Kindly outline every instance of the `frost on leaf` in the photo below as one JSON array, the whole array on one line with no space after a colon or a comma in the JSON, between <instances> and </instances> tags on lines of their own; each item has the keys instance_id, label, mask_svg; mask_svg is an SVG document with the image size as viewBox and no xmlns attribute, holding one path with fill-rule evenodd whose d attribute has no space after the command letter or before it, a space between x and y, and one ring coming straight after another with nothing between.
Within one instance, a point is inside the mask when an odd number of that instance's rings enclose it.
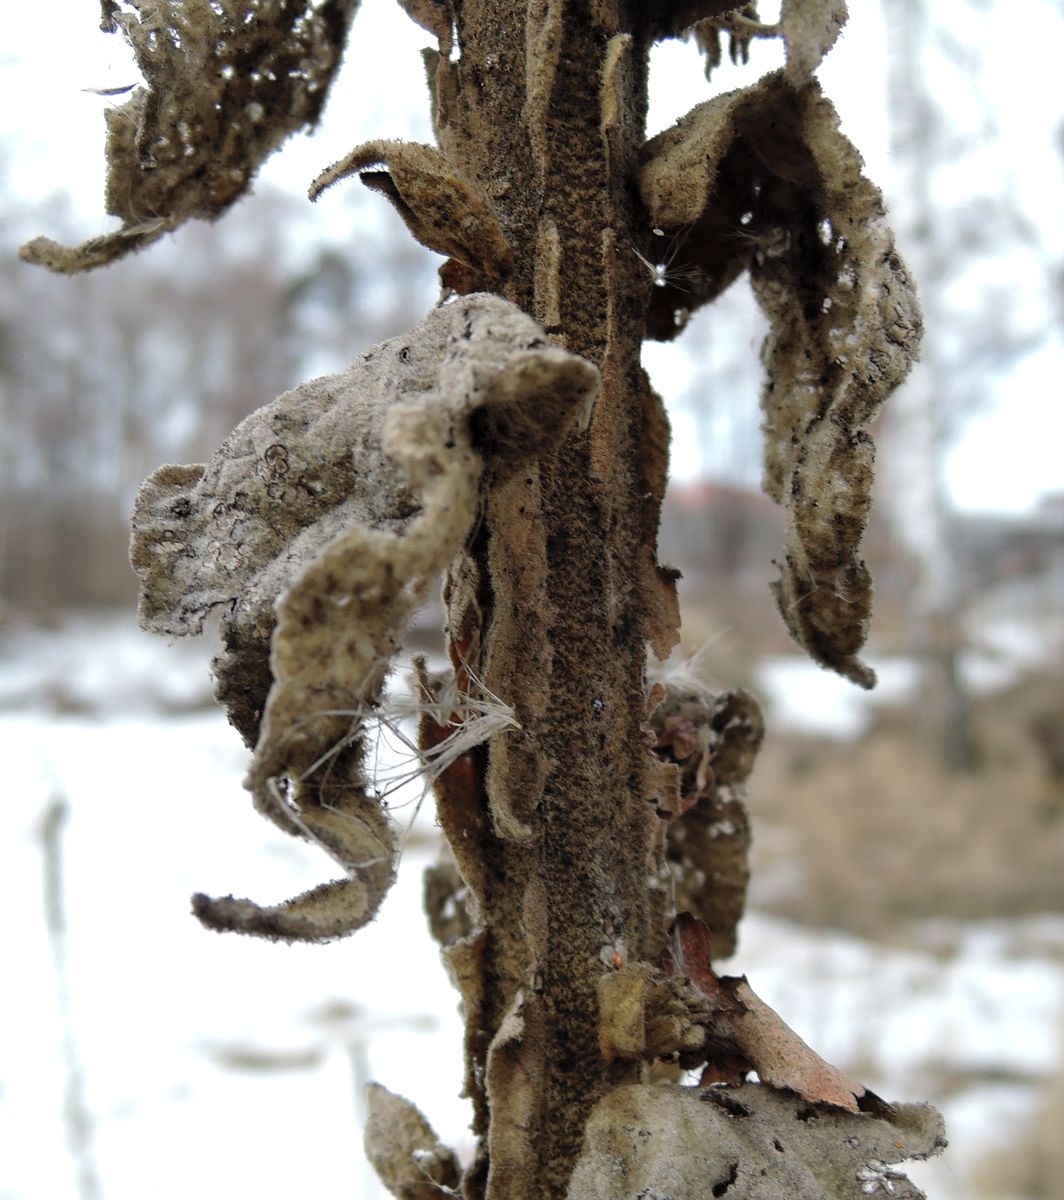
<instances>
[{"instance_id":1,"label":"frost on leaf","mask_svg":"<svg viewBox=\"0 0 1064 1200\"><path fill-rule=\"evenodd\" d=\"M837 114L814 80L795 88L785 72L776 72L751 87L705 103L646 145L639 184L652 221L669 236L681 236L686 276L697 281L691 293L655 296L648 315L648 335L668 338L678 331L668 309L689 309L715 297L745 268L771 327L763 352L766 376L762 394L766 490L786 510L786 554L775 590L779 608L793 636L817 662L869 688L875 674L858 659L871 611L872 580L858 552L869 510L874 450L867 428L883 401L904 378L918 350L923 325L913 286L885 222L882 195L861 173L861 157L839 129Z\"/></svg>"},{"instance_id":2,"label":"frost on leaf","mask_svg":"<svg viewBox=\"0 0 1064 1200\"><path fill-rule=\"evenodd\" d=\"M367 1121L364 1133L364 1144L366 1155L384 1185L398 1200L425 1200L454 1195L460 1178L460 1168L453 1151L440 1143L428 1122L415 1105L372 1082L366 1089Z\"/></svg>"},{"instance_id":3,"label":"frost on leaf","mask_svg":"<svg viewBox=\"0 0 1064 1200\"><path fill-rule=\"evenodd\" d=\"M763 737L764 724L756 699L744 690L714 694L694 680L669 683L649 722L656 736L655 753L662 762L679 768L679 787L675 797L659 797L659 813L669 820L665 857L672 869L675 908L690 912L710 928L716 957L727 957L734 952L737 928L743 912L749 875L750 826L743 790Z\"/></svg>"},{"instance_id":4,"label":"frost on leaf","mask_svg":"<svg viewBox=\"0 0 1064 1200\"><path fill-rule=\"evenodd\" d=\"M729 1200L861 1200L873 1178L890 1180L890 1194L901 1200L921 1200L923 1194L893 1164L932 1157L946 1145L941 1116L929 1105L899 1105L886 1117L811 1105L793 1096L756 1083L739 1087L699 1089L657 1085L632 1085L615 1088L596 1104L585 1127L583 1148L567 1190L568 1200L632 1200L636 1197L687 1200L726 1195Z\"/></svg>"},{"instance_id":5,"label":"frost on leaf","mask_svg":"<svg viewBox=\"0 0 1064 1200\"><path fill-rule=\"evenodd\" d=\"M220 612L223 650L214 663L216 693L254 753L247 784L258 808L284 829L316 841L344 867L348 877L269 910L245 900L196 898L196 911L208 925L276 937L322 939L349 932L372 918L393 875L394 842L386 813L363 771L362 728L379 701L388 666L410 615L464 542L475 520L482 472L504 477L522 461L549 451L586 412L597 386L598 372L584 360L548 345L541 329L518 309L497 297L476 295L435 310L410 334L371 348L345 373L308 382L247 417L205 466L161 467L142 486L134 509L131 559L141 581L140 619L145 628L170 635L197 633L212 610Z\"/></svg>"},{"instance_id":6,"label":"frost on leaf","mask_svg":"<svg viewBox=\"0 0 1064 1200\"><path fill-rule=\"evenodd\" d=\"M122 220L122 228L74 247L64 247L47 238L37 238L22 248L21 257L58 272L73 273L103 265L154 241L191 218L214 219L245 193L260 165L291 133L317 125L359 0L152 0L139 0L127 13L114 3L104 9L104 28L120 27L132 47L147 86L138 88L124 105L107 109L107 211Z\"/></svg>"}]
</instances>

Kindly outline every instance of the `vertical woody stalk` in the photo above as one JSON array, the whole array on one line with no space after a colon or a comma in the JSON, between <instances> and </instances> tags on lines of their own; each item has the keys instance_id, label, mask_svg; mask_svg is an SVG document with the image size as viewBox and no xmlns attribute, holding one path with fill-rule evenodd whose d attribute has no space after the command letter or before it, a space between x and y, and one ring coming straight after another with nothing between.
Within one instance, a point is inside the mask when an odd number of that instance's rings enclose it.
<instances>
[{"instance_id":1,"label":"vertical woody stalk","mask_svg":"<svg viewBox=\"0 0 1064 1200\"><path fill-rule=\"evenodd\" d=\"M487 1180L476 1184L495 1200L523 1197L533 1179L537 1197L563 1196L589 1111L609 1085L637 1078L638 1063L608 1067L599 1051L596 982L610 947L643 961L661 952L661 908L647 884L657 851L644 680L646 641L666 654L676 640L673 580L655 566L656 529L665 479L667 427L662 407L638 365L648 279L631 249L644 223L631 184L646 111L647 49L626 6L545 0L465 0L457 12L458 61L437 64L438 131L442 147L492 201L514 251L515 267L503 293L537 318L553 341L599 366L602 383L589 428L571 435L559 450L489 492L479 537L451 577L448 623L456 643L480 646L479 669L490 691L508 700L520 726L487 746L485 781L491 821L482 831L479 909L483 1002L468 1009L478 1133L485 1138Z\"/></svg>"}]
</instances>

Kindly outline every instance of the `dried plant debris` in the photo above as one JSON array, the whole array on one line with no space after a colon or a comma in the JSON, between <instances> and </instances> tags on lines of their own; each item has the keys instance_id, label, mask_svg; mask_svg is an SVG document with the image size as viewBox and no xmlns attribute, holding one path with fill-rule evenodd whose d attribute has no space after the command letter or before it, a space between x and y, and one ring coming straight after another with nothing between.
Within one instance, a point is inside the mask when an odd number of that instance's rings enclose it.
<instances>
[{"instance_id":1,"label":"dried plant debris","mask_svg":"<svg viewBox=\"0 0 1064 1200\"><path fill-rule=\"evenodd\" d=\"M758 703L750 693L740 690L714 694L695 680L668 684L649 722L656 736L655 751L661 762L675 764L679 771L679 787L674 801L662 795L658 814L669 820L665 857L672 869L676 908L691 912L710 928L716 957L726 957L734 952L738 925L744 909L749 872L750 823L744 799L744 786L763 738L764 725Z\"/></svg>"},{"instance_id":2,"label":"dried plant debris","mask_svg":"<svg viewBox=\"0 0 1064 1200\"><path fill-rule=\"evenodd\" d=\"M797 88L779 71L750 87L703 104L646 146L640 186L652 220L669 237L686 232L683 251L700 284L685 306L711 299L745 267L771 326L762 356L767 370L763 394L766 489L786 512L786 554L775 596L792 635L819 662L867 688L874 684L874 673L858 659L871 611L871 578L858 553L869 510L874 449L866 428L884 400L906 375L919 347L923 326L914 288L885 222L882 195L861 173L861 157L840 131L837 114L814 80ZM672 336L676 326L655 312L652 304L647 327L652 336ZM674 289L673 305L684 295Z\"/></svg>"},{"instance_id":3,"label":"dried plant debris","mask_svg":"<svg viewBox=\"0 0 1064 1200\"><path fill-rule=\"evenodd\" d=\"M196 898L197 913L210 925L273 937L323 939L346 933L371 919L392 877L395 844L386 813L363 769L363 728L379 708L384 678L404 627L432 581L460 550L476 518L482 473L504 476L526 459L547 452L587 413L599 380L594 366L549 344L536 323L500 297L474 295L436 309L410 334L371 348L345 373L311 381L280 397L243 421L206 466L160 468L144 483L135 503L131 559L141 581L140 620L146 629L172 635L200 632L209 613L220 610L223 650L214 663L217 695L255 753L247 782L257 807L284 829L317 842L343 865L349 878L265 910L245 900Z\"/></svg>"},{"instance_id":4,"label":"dried plant debris","mask_svg":"<svg viewBox=\"0 0 1064 1200\"><path fill-rule=\"evenodd\" d=\"M686 979L702 999L695 1007L700 1013L708 1003L702 1083L740 1084L747 1073L756 1070L762 1083L793 1092L812 1103L826 1104L853 1112L871 1112L883 1115L893 1111L880 1098L817 1055L781 1018L752 991L745 977L721 977L711 969L710 934L704 924L688 913L680 913L674 922L666 967ZM693 1066L691 1059L682 1065Z\"/></svg>"},{"instance_id":5,"label":"dried plant debris","mask_svg":"<svg viewBox=\"0 0 1064 1200\"><path fill-rule=\"evenodd\" d=\"M379 140L362 144L320 175L310 187L312 201L334 183L359 172L362 183L388 197L414 236L422 245L443 254L465 269L466 283L459 289L463 294L478 290L498 290L513 266L512 250L487 199L457 171L439 150L426 144ZM382 163L388 170L368 170Z\"/></svg>"},{"instance_id":6,"label":"dried plant debris","mask_svg":"<svg viewBox=\"0 0 1064 1200\"><path fill-rule=\"evenodd\" d=\"M917 1200L924 1196L895 1165L905 1160L922 1160L940 1152L946 1144L941 1116L929 1105L898 1105L888 1117L812 1105L764 1085L701 1089L637 1084L619 1087L608 1093L593 1109L585 1129L583 1149L568 1187L567 1200L704 1200L709 1196L727 1196L729 1200L856 1200L879 1192L903 1200Z\"/></svg>"},{"instance_id":7,"label":"dried plant debris","mask_svg":"<svg viewBox=\"0 0 1064 1200\"><path fill-rule=\"evenodd\" d=\"M602 1054L607 1063L618 1059L677 1060L697 1066L705 1061L706 1027L712 1012L711 1005L700 997L682 977L665 975L648 963L635 963L600 976L597 982L600 1015L599 1042Z\"/></svg>"},{"instance_id":8,"label":"dried plant debris","mask_svg":"<svg viewBox=\"0 0 1064 1200\"><path fill-rule=\"evenodd\" d=\"M107 211L123 221L122 229L71 248L45 238L37 238L22 248L21 257L57 272L74 273L108 263L155 240L191 218L215 219L246 192L259 166L291 133L317 125L359 0L132 0L124 5L104 3L104 28L120 28L132 47L145 82L124 105L107 109Z\"/></svg>"},{"instance_id":9,"label":"dried plant debris","mask_svg":"<svg viewBox=\"0 0 1064 1200\"><path fill-rule=\"evenodd\" d=\"M426 1200L455 1195L460 1179L460 1168L454 1152L439 1142L427 1120L411 1102L390 1092L380 1084L370 1083L366 1089L367 1121L364 1133L365 1153L383 1183L398 1200Z\"/></svg>"},{"instance_id":10,"label":"dried plant debris","mask_svg":"<svg viewBox=\"0 0 1064 1200\"><path fill-rule=\"evenodd\" d=\"M701 1086L720 1084L736 1088L755 1070L762 1084L799 1096L809 1104L887 1117L894 1115L893 1107L817 1055L751 988L745 977L718 976L711 966L710 933L704 923L685 911L676 918L660 969L648 963L633 963L603 974L598 981L600 1050L607 1061L620 1059L668 1062L687 1070L702 1067Z\"/></svg>"}]
</instances>

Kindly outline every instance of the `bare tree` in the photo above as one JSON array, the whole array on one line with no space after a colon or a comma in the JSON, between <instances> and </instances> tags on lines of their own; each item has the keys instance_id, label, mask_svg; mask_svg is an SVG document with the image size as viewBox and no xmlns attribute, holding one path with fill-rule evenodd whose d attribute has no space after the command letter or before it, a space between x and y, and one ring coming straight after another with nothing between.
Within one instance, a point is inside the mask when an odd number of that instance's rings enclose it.
<instances>
[{"instance_id":1,"label":"bare tree","mask_svg":"<svg viewBox=\"0 0 1064 1200\"><path fill-rule=\"evenodd\" d=\"M433 781L450 855L426 879L427 912L462 1000L477 1155L463 1170L411 1102L373 1087L365 1145L383 1181L399 1197L566 1198L919 1195L893 1164L943 1145L941 1118L925 1105L890 1105L816 1056L741 979L717 976L709 952L728 954L743 905L748 834L742 790L763 732L756 702L743 692L715 695L683 675L648 680L646 646L663 659L679 640L674 570L658 565L655 542L667 466L668 422L638 360L644 336L675 336L691 313L747 270L770 323L763 398L768 488L787 516L777 601L791 631L817 661L868 687L875 677L861 659L872 588L858 549L868 510L873 450L865 426L906 371L920 339L921 315L874 189L812 74L846 16L841 3L785 3L778 28L717 0L405 0L403 7L439 41L426 55L438 145L378 140L359 146L315 181L311 196L353 174L393 203L418 241L445 255L443 301L412 331L363 351L346 372L305 383L243 420L206 465L160 467L138 494L132 544L144 625L171 634L198 632L212 609L223 613L215 692L254 752L247 782L258 808L283 829L316 842L344 867L343 877L278 905L197 895L193 910L212 929L322 942L371 921L396 871L399 846L383 780L373 778L363 751L374 727L403 715L382 685L411 613L443 571L450 672L435 676L417 662L415 770ZM149 243L191 216L214 218L244 190L259 161L293 129L317 119L354 10L354 2L105 3L105 19L130 37L148 84L110 116L110 206L123 228L74 249L38 238L23 255L61 272L87 269ZM787 67L694 109L668 132L644 141L649 46L694 28L712 56L722 37L782 36ZM681 296L654 248L683 232L692 272ZM700 1069L698 1088L676 1083L680 1069Z\"/></svg>"}]
</instances>

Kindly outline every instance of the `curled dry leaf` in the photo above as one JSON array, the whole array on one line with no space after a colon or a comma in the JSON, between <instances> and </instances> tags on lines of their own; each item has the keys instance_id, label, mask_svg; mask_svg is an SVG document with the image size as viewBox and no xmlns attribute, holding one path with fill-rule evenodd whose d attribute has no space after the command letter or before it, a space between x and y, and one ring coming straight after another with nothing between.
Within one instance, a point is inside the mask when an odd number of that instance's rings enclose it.
<instances>
[{"instance_id":1,"label":"curled dry leaf","mask_svg":"<svg viewBox=\"0 0 1064 1200\"><path fill-rule=\"evenodd\" d=\"M756 1070L763 1083L792 1091L810 1102L827 1104L853 1112L886 1109L877 1096L814 1053L782 1019L752 991L745 977L718 977L711 967L709 934L704 924L688 913L680 913L674 927L674 965L710 1003L712 1014L706 1026L711 1036L748 1063L746 1070Z\"/></svg>"},{"instance_id":2,"label":"curled dry leaf","mask_svg":"<svg viewBox=\"0 0 1064 1200\"><path fill-rule=\"evenodd\" d=\"M512 250L487 199L465 179L439 150L426 144L378 140L361 144L317 178L310 188L311 199L317 199L325 189L357 172L365 185L386 195L417 240L430 249L445 254L474 273L476 286L468 278L460 289L464 293L474 290L495 288L508 276L513 264ZM368 170L382 163L388 170Z\"/></svg>"},{"instance_id":3,"label":"curled dry leaf","mask_svg":"<svg viewBox=\"0 0 1064 1200\"><path fill-rule=\"evenodd\" d=\"M869 688L875 674L858 659L871 613L871 578L858 553L869 510L874 449L866 428L885 399L905 376L919 349L922 321L913 285L885 222L882 195L862 174L859 154L840 131L837 114L814 80L796 88L782 71L752 86L701 105L645 147L640 186L652 220L669 235L688 230L682 250L701 284L682 301L685 308L712 298L745 267L771 327L762 355L767 370L763 394L766 488L786 513L786 555L775 590L778 606L792 635L817 662ZM681 303L681 293L656 299L647 320L651 336L670 336L676 331L667 307Z\"/></svg>"},{"instance_id":4,"label":"curled dry leaf","mask_svg":"<svg viewBox=\"0 0 1064 1200\"><path fill-rule=\"evenodd\" d=\"M141 580L140 619L146 629L172 635L200 632L207 614L220 609L223 651L215 661L216 693L255 752L247 781L257 807L284 829L317 842L342 864L349 876L278 907L262 909L246 900L196 898L196 912L210 925L269 936L320 939L348 932L372 918L393 875L394 845L387 815L362 769L362 727L380 700L385 675L407 621L434 579L460 550L476 516L481 476L486 467L500 477L556 444L586 412L597 386L598 372L584 360L549 345L536 323L498 296L472 296L433 311L415 331L366 351L347 372L305 383L248 417L205 466L160 468L143 484L134 509L131 558Z\"/></svg>"},{"instance_id":5,"label":"curled dry leaf","mask_svg":"<svg viewBox=\"0 0 1064 1200\"><path fill-rule=\"evenodd\" d=\"M460 1168L453 1151L440 1143L428 1122L415 1105L378 1084L372 1083L366 1087L367 1120L364 1132L364 1150L381 1181L398 1200L437 1200L441 1197L453 1196L460 1179Z\"/></svg>"},{"instance_id":6,"label":"curled dry leaf","mask_svg":"<svg viewBox=\"0 0 1064 1200\"><path fill-rule=\"evenodd\" d=\"M946 1145L942 1117L928 1105L898 1105L888 1118L815 1106L763 1085L701 1089L639 1084L615 1088L596 1104L585 1127L583 1148L566 1193L568 1200L630 1200L634 1197L698 1200L726 1194L729 1200L852 1200L870 1192L864 1185L875 1172L892 1183L890 1193L898 1200L922 1200L923 1194L893 1164L934 1156Z\"/></svg>"},{"instance_id":7,"label":"curled dry leaf","mask_svg":"<svg viewBox=\"0 0 1064 1200\"><path fill-rule=\"evenodd\" d=\"M117 4L103 4L103 28L120 28L132 47L145 82L124 105L107 109L107 211L123 221L122 229L68 248L42 236L24 246L20 256L57 272L74 273L102 265L154 241L191 218L215 219L246 192L259 166L290 134L318 123L359 0L210 0L186 0L182 3L139 4L137 13L119 11Z\"/></svg>"}]
</instances>

